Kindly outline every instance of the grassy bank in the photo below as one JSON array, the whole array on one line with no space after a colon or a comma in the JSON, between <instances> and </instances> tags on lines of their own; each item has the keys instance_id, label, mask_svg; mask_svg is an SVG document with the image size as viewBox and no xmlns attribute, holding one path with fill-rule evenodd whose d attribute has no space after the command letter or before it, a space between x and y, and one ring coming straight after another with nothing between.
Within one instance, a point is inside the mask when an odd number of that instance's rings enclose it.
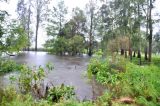
<instances>
[{"instance_id":1,"label":"grassy bank","mask_svg":"<svg viewBox=\"0 0 160 106\"><path fill-rule=\"evenodd\" d=\"M160 64L160 58L158 57L153 57L153 61L150 65L146 64L144 64L141 66L137 65L138 58L137 60L135 57L131 64L131 62L123 57L119 56L116 57L104 60L100 59L92 59L88 67L88 75L89 77L96 76L96 80L100 83L106 86L107 86L108 92L102 96L103 100L103 101L99 103L106 103L106 105L116 104L121 105L127 103L131 105L146 106L156 106L160 105Z\"/></svg>"}]
</instances>

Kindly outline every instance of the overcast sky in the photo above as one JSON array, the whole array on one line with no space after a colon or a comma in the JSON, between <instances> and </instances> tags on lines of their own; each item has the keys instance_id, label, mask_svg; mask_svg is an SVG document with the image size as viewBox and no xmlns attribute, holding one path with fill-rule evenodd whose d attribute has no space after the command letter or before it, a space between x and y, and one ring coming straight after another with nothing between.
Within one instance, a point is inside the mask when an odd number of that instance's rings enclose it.
<instances>
[{"instance_id":1,"label":"overcast sky","mask_svg":"<svg viewBox=\"0 0 160 106\"><path fill-rule=\"evenodd\" d=\"M8 0L8 3L2 2L4 3L0 3L0 10L7 10L7 11L11 16L11 18L17 18L16 7L17 9L17 4L18 0ZM71 12L73 8L78 7L82 9L86 8L85 7L85 4L89 2L89 0L64 0L65 4L68 8L69 15L71 15ZM46 34L46 32L41 29L43 28L40 28L38 36L38 47L42 47L42 44L44 44L46 39L47 39ZM154 13L160 13L160 0L156 0L155 4ZM55 2L53 3L56 3L61 0L51 0ZM158 29L159 30L157 27L155 33ZM33 46L34 48L34 43Z\"/></svg>"}]
</instances>

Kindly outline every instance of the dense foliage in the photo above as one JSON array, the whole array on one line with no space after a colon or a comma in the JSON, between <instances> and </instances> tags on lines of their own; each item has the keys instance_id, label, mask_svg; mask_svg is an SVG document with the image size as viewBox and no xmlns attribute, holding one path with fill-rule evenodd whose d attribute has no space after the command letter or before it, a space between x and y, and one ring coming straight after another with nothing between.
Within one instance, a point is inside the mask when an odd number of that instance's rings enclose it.
<instances>
[{"instance_id":1,"label":"dense foliage","mask_svg":"<svg viewBox=\"0 0 160 106\"><path fill-rule=\"evenodd\" d=\"M55 13L53 14L51 14L54 11L51 11L50 15L52 16L52 18L50 18L49 16L49 21L46 29L47 31L47 35L51 38L46 42L45 47L50 51L48 52L55 53L61 55L65 55L65 53L68 53L70 55L75 55L83 53L83 51L85 47L86 43L85 36L86 29L85 25L86 21L86 18L83 11L79 8L76 8L74 9L72 19L71 18L68 22L64 23L65 16L66 12L66 8L64 5L64 3L59 2L58 7L56 8L54 8ZM54 17L56 17L56 19L53 18ZM63 12L63 16L62 14Z\"/></svg>"},{"instance_id":2,"label":"dense foliage","mask_svg":"<svg viewBox=\"0 0 160 106\"><path fill-rule=\"evenodd\" d=\"M47 42L45 46L46 46L51 53L55 53L61 55L65 55L65 53L68 53L70 55L75 55L83 53L84 47L84 41L83 37L79 35L75 35L75 36L69 39L67 39L64 37L59 37L55 40L54 41L52 40Z\"/></svg>"},{"instance_id":3,"label":"dense foliage","mask_svg":"<svg viewBox=\"0 0 160 106\"><path fill-rule=\"evenodd\" d=\"M0 59L1 59L0 62L0 73L5 73L15 71L19 71L19 70L21 66L17 64L12 60L8 60L1 58Z\"/></svg>"}]
</instances>

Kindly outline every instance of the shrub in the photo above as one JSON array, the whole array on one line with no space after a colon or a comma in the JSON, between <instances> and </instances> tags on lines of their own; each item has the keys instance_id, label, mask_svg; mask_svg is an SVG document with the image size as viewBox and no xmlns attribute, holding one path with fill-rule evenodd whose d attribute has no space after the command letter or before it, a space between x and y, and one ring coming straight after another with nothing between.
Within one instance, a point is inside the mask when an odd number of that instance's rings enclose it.
<instances>
[{"instance_id":1,"label":"shrub","mask_svg":"<svg viewBox=\"0 0 160 106\"><path fill-rule=\"evenodd\" d=\"M32 87L34 90L38 90L40 88L43 81L46 75L47 71L50 71L54 68L49 62L46 66L47 69L45 71L40 65L38 69L36 67L32 69L28 67L25 65L22 66L20 72L20 76L19 74L18 80L19 86L21 91L26 92L30 91Z\"/></svg>"},{"instance_id":2,"label":"shrub","mask_svg":"<svg viewBox=\"0 0 160 106\"><path fill-rule=\"evenodd\" d=\"M0 73L5 73L13 71L18 71L19 70L21 66L17 64L15 64L17 63L12 60L2 59L0 61Z\"/></svg>"},{"instance_id":3,"label":"shrub","mask_svg":"<svg viewBox=\"0 0 160 106\"><path fill-rule=\"evenodd\" d=\"M61 98L62 99L66 99L64 100L70 99L75 95L74 88L69 86L66 86L63 84L60 86L53 87L49 89L48 100L52 102L59 102Z\"/></svg>"}]
</instances>

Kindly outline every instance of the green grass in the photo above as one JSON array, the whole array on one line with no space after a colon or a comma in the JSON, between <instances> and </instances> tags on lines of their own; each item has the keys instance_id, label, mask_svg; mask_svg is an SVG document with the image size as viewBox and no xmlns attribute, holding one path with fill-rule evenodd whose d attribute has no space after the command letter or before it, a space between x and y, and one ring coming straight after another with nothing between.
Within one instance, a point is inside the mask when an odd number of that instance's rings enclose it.
<instances>
[{"instance_id":1,"label":"green grass","mask_svg":"<svg viewBox=\"0 0 160 106\"><path fill-rule=\"evenodd\" d=\"M151 64L156 66L160 68L160 55L152 55L152 59L151 63L145 60L143 55L142 54L141 63L143 64L140 64L144 66L145 65L151 65ZM135 65L139 65L139 63L140 59L136 57L133 57L131 62L135 64ZM129 59L128 58L128 60L129 60Z\"/></svg>"}]
</instances>

